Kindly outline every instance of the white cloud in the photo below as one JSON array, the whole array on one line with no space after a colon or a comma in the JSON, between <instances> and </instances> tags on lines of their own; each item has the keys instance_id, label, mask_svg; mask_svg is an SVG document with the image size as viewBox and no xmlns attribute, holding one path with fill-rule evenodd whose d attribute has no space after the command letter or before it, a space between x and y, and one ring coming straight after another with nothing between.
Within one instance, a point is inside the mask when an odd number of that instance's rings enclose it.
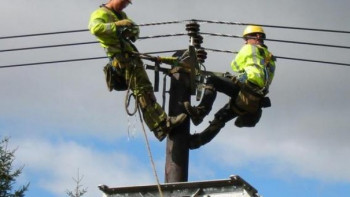
<instances>
[{"instance_id":1,"label":"white cloud","mask_svg":"<svg viewBox=\"0 0 350 197\"><path fill-rule=\"evenodd\" d=\"M342 137L348 140L348 134L342 133L337 133L337 138L331 130L323 130L312 132L315 135L311 135L305 131L292 131L287 128L280 128L281 132L278 130L269 130L268 128L240 129L235 129L231 131L224 129L212 143L209 150L208 156L211 155L213 160L220 160L221 165L240 167L253 163L255 164L257 169L264 171L268 169L272 173L281 178L293 175L314 179L318 179L326 181L350 182L350 174L348 167L350 164L350 159L346 156L350 154L349 144L340 139ZM228 153L223 155L213 153L225 151L223 150L233 150ZM287 129L287 132L282 131Z\"/></svg>"},{"instance_id":2,"label":"white cloud","mask_svg":"<svg viewBox=\"0 0 350 197\"><path fill-rule=\"evenodd\" d=\"M37 184L44 189L51 192L57 196L62 196L66 190L73 190L76 186L72 178L76 178L78 168L81 174L84 178L81 184L88 189L87 196L101 196L101 192L96 188L100 184L105 184L112 187L142 184L154 184L154 179L153 174L137 158L130 154L116 151L99 151L87 146L80 145L72 141L62 141L54 143L42 138L29 138L27 139L12 139L12 144L20 144L20 147L16 153L16 159L18 163L25 163L25 168L23 172L25 178L27 174L36 174L39 183L32 183Z\"/></svg>"}]
</instances>

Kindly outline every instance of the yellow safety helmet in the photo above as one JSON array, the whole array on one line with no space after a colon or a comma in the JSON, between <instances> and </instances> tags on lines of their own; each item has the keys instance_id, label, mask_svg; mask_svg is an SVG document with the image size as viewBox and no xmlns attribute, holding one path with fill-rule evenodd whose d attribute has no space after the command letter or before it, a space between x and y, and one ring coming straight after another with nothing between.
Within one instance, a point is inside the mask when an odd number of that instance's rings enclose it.
<instances>
[{"instance_id":1,"label":"yellow safety helmet","mask_svg":"<svg viewBox=\"0 0 350 197\"><path fill-rule=\"evenodd\" d=\"M245 37L250 34L259 33L263 34L263 38L267 38L266 37L265 33L262 27L260 26L252 25L248 25L245 29L243 33L243 37Z\"/></svg>"}]
</instances>

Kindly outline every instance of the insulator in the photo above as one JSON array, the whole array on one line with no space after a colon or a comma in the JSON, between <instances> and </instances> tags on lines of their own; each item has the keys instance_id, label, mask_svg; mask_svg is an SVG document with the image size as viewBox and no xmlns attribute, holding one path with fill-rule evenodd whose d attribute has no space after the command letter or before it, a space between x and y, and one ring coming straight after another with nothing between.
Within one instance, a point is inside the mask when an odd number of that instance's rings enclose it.
<instances>
[{"instance_id":1,"label":"insulator","mask_svg":"<svg viewBox=\"0 0 350 197\"><path fill-rule=\"evenodd\" d=\"M195 22L191 22L191 23L186 24L186 30L188 31L192 30L193 31L197 31L198 33L199 29L199 24Z\"/></svg>"},{"instance_id":2,"label":"insulator","mask_svg":"<svg viewBox=\"0 0 350 197\"><path fill-rule=\"evenodd\" d=\"M188 31L187 35L188 33L188 36L193 37L194 37L199 34L198 33L197 31Z\"/></svg>"},{"instance_id":3,"label":"insulator","mask_svg":"<svg viewBox=\"0 0 350 197\"><path fill-rule=\"evenodd\" d=\"M197 58L198 62L203 63L204 63L204 62L207 57L207 52L202 48L201 48L197 50Z\"/></svg>"},{"instance_id":4,"label":"insulator","mask_svg":"<svg viewBox=\"0 0 350 197\"><path fill-rule=\"evenodd\" d=\"M196 35L198 36L193 37L193 43L196 48L200 48L200 46L203 42L203 37L200 35Z\"/></svg>"},{"instance_id":5,"label":"insulator","mask_svg":"<svg viewBox=\"0 0 350 197\"><path fill-rule=\"evenodd\" d=\"M191 23L186 24L186 31L188 31L188 35L193 37L197 35L198 35L199 29L200 31L199 24L195 22L191 22Z\"/></svg>"}]
</instances>

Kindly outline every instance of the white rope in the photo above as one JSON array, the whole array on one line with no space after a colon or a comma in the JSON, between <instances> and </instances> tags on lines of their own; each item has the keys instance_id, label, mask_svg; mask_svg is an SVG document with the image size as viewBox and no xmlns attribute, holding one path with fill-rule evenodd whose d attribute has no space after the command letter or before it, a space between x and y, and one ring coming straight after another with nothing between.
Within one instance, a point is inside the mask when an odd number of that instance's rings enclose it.
<instances>
[{"instance_id":1,"label":"white rope","mask_svg":"<svg viewBox=\"0 0 350 197\"><path fill-rule=\"evenodd\" d=\"M163 197L163 195L159 180L156 169L152 154L150 147L149 141L148 138L144 125L143 119L141 115L141 114L140 110L141 111L139 106L137 106L138 112L139 112L140 120L142 125L143 131L145 138L146 145L147 147L148 153L153 170L154 175L156 180L159 193L160 197Z\"/></svg>"}]
</instances>

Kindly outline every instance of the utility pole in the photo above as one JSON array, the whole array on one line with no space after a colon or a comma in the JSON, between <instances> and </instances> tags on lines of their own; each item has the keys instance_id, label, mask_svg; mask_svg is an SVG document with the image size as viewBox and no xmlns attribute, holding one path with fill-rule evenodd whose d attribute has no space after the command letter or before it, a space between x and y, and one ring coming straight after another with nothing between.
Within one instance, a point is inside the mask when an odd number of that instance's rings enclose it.
<instances>
[{"instance_id":1,"label":"utility pole","mask_svg":"<svg viewBox=\"0 0 350 197\"><path fill-rule=\"evenodd\" d=\"M180 182L188 182L188 174L189 152L188 143L190 131L190 121L188 117L182 124L174 128L167 139L166 152L165 179L165 183ZM179 102L183 103L185 101L191 99L190 88L190 77L188 73L175 73L171 78L171 82L169 104L169 116L175 116L184 112L183 106Z\"/></svg>"},{"instance_id":2,"label":"utility pole","mask_svg":"<svg viewBox=\"0 0 350 197\"><path fill-rule=\"evenodd\" d=\"M199 63L203 63L207 53L202 49L200 49L200 45L204 39L198 34L199 30L199 24L192 22L186 25L186 29L190 38L189 54L191 65L191 72L189 73L181 72L173 74L171 78L169 106L169 116L175 116L184 113L183 101L191 101L191 95L196 95L196 70L199 71ZM190 133L190 121L189 116L182 124L172 130L167 139L166 151L165 180L166 183L181 182L188 182L189 146L188 148Z\"/></svg>"}]
</instances>

